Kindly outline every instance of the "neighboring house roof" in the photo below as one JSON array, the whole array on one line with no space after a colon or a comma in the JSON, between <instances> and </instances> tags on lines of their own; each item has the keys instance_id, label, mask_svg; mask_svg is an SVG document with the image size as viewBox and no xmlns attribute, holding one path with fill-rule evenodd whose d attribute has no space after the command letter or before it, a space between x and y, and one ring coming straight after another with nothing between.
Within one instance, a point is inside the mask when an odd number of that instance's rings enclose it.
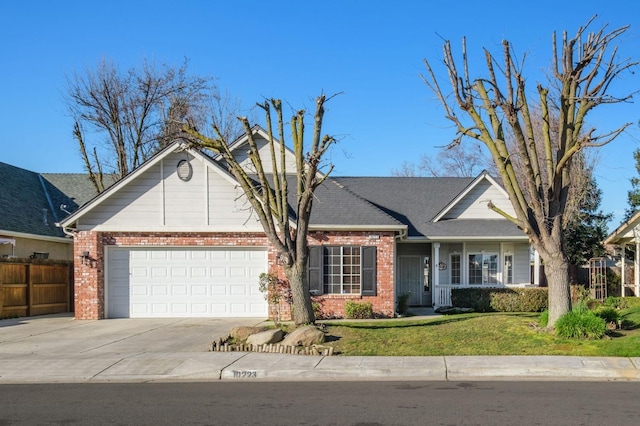
<instances>
[{"instance_id":1,"label":"neighboring house roof","mask_svg":"<svg viewBox=\"0 0 640 426\"><path fill-rule=\"evenodd\" d=\"M443 212L450 210L453 202L460 199L478 180L473 178L447 177L337 177L332 178L341 185L366 199L399 221L408 225L408 236L414 238L444 239L449 238L484 238L494 236L504 238L526 238L525 234L507 219L466 218L443 219Z\"/></svg>"},{"instance_id":2,"label":"neighboring house roof","mask_svg":"<svg viewBox=\"0 0 640 426\"><path fill-rule=\"evenodd\" d=\"M66 210L73 211L88 198L86 192L91 191L90 183L86 174L63 175L59 174L41 174L0 162L0 234L23 234L48 237L64 237L64 233L55 223L68 214L60 209L61 204L67 205Z\"/></svg>"},{"instance_id":3,"label":"neighboring house roof","mask_svg":"<svg viewBox=\"0 0 640 426\"><path fill-rule=\"evenodd\" d=\"M626 244L640 242L640 210L633 215L633 216L623 223L605 239L604 244Z\"/></svg>"}]
</instances>

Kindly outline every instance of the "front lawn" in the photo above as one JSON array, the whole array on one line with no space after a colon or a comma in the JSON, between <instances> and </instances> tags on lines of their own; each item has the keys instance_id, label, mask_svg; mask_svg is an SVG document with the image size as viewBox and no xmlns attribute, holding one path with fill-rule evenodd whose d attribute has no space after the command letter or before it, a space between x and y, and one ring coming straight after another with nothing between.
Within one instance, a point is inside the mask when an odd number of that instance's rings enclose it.
<instances>
[{"instance_id":1,"label":"front lawn","mask_svg":"<svg viewBox=\"0 0 640 426\"><path fill-rule=\"evenodd\" d=\"M350 356L431 356L454 355L563 355L586 356L614 356L635 357L640 356L640 306L621 311L626 329L613 331L610 335L600 340L572 340L560 338L544 330L537 328L538 315L526 313L518 314L492 313L452 315L420 320L380 320L361 322L326 322L327 344L333 346L338 354Z\"/></svg>"}]
</instances>

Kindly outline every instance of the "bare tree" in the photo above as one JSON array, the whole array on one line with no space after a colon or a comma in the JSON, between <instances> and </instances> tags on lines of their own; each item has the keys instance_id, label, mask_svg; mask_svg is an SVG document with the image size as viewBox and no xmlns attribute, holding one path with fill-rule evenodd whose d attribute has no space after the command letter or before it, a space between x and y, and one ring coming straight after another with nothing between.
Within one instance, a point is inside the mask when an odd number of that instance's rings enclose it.
<instances>
[{"instance_id":1,"label":"bare tree","mask_svg":"<svg viewBox=\"0 0 640 426\"><path fill-rule=\"evenodd\" d=\"M186 62L179 68L164 66L159 67L145 61L140 68L132 68L122 73L114 63L105 60L94 70L88 70L82 75L75 73L67 78L66 104L75 122L73 134L79 144L80 153L96 190L101 193L105 188L105 176L109 175L118 180L137 167L178 134L185 119L203 122L205 102L212 96L218 96L211 78L188 76Z\"/></svg>"},{"instance_id":2,"label":"bare tree","mask_svg":"<svg viewBox=\"0 0 640 426\"><path fill-rule=\"evenodd\" d=\"M452 144L442 148L438 153L435 161L430 157L425 154L422 155L419 163L407 162L403 162L399 169L393 169L390 173L394 176L414 177L417 176L429 176L440 177L445 176L452 177L474 177L484 170L494 170L492 159L488 157L481 143L472 143L471 146L463 146L459 144Z\"/></svg>"},{"instance_id":3,"label":"bare tree","mask_svg":"<svg viewBox=\"0 0 640 426\"><path fill-rule=\"evenodd\" d=\"M553 71L548 85L537 84L538 100L529 100L525 77L508 40L503 42L502 64L486 49L485 58L488 74L486 78L471 79L466 52L466 43L463 38L461 69L457 66L450 43L444 44L444 63L453 93L451 99L444 93L430 63L425 60L427 75L422 78L438 98L444 109L446 118L455 124L458 144L465 136L477 140L487 145L515 211L515 218L490 203L489 207L517 225L528 235L532 244L545 261L545 271L549 285L549 323L552 327L560 316L571 309L567 257L564 251L563 223L566 210L571 201L570 187L574 156L586 147L603 145L613 140L632 123L627 123L608 133L599 134L592 128L586 128L585 119L588 113L600 105L628 101L632 94L617 98L609 95L610 84L624 72L638 64L629 60L619 60L614 41L629 28L625 26L606 33L606 26L595 32L586 32L593 19L579 29L572 39L564 32L559 46L554 32L552 39L553 55ZM542 135L536 138L532 114L536 107L542 115ZM516 173L513 156L519 156L524 173ZM553 114L558 116L556 133L551 130ZM507 132L513 135L515 146L509 147Z\"/></svg>"},{"instance_id":4,"label":"bare tree","mask_svg":"<svg viewBox=\"0 0 640 426\"><path fill-rule=\"evenodd\" d=\"M269 241L276 249L291 289L295 324L310 324L315 322L308 286L307 270L308 248L307 237L315 189L327 178L333 167L327 164L324 173L320 173L324 154L336 140L330 136L321 136L325 102L329 99L322 95L317 98L311 144L306 147L304 141L304 110L297 111L291 120L291 135L295 164L296 188L292 190L288 187L283 113L281 100L273 99L257 105L265 111L270 151L270 160L274 166L272 175L265 171L249 119L240 117L248 139L249 156L253 169L250 176L248 171L242 167L229 148L229 141L222 130L214 125L216 137L208 137L186 124L185 130L191 143L201 148L207 148L221 155L231 172L238 181L257 216ZM289 197L290 190L295 192L295 215L290 214ZM272 110L275 111L276 129L272 123Z\"/></svg>"}]
</instances>

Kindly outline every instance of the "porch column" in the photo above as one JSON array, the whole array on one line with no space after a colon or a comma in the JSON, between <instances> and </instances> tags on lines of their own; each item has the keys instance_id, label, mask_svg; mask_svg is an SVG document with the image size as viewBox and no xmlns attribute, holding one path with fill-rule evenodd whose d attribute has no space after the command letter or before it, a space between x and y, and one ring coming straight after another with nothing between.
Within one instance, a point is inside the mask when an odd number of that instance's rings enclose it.
<instances>
[{"instance_id":1,"label":"porch column","mask_svg":"<svg viewBox=\"0 0 640 426\"><path fill-rule=\"evenodd\" d=\"M633 275L633 279L635 286L635 293L636 297L640 297L640 239L636 239L636 251L633 257L633 269L634 273ZM635 234L635 229L634 232Z\"/></svg>"},{"instance_id":2,"label":"porch column","mask_svg":"<svg viewBox=\"0 0 640 426\"><path fill-rule=\"evenodd\" d=\"M433 259L432 266L433 283L432 294L432 299L434 308L439 308L445 304L445 300L443 300L443 296L439 284L439 253L440 243L432 243L432 250L433 253L432 258Z\"/></svg>"},{"instance_id":3,"label":"porch column","mask_svg":"<svg viewBox=\"0 0 640 426\"><path fill-rule=\"evenodd\" d=\"M433 246L433 252L434 252L433 256L434 260L433 262L434 278L433 282L435 287L439 286L439 264L440 262L439 257L439 253L440 243L434 243Z\"/></svg>"},{"instance_id":4,"label":"porch column","mask_svg":"<svg viewBox=\"0 0 640 426\"><path fill-rule=\"evenodd\" d=\"M625 273L626 265L626 243L622 243L621 248L621 296L625 298L626 271Z\"/></svg>"},{"instance_id":5,"label":"porch column","mask_svg":"<svg viewBox=\"0 0 640 426\"><path fill-rule=\"evenodd\" d=\"M538 251L534 249L534 272L533 276L534 280L533 284L536 286L540 286L540 257Z\"/></svg>"}]
</instances>

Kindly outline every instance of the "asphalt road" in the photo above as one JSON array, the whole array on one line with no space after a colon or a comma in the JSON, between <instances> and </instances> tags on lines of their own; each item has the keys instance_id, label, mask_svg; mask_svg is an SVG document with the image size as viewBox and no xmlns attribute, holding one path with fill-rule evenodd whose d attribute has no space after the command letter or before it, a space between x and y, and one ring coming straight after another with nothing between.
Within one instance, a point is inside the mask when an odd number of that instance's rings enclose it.
<instances>
[{"instance_id":1,"label":"asphalt road","mask_svg":"<svg viewBox=\"0 0 640 426\"><path fill-rule=\"evenodd\" d=\"M637 402L638 383L624 382L315 382L222 382L207 383L97 384L58 384L0 385L0 425L70 424L113 425L175 425L188 424L211 425L351 425L355 426L404 425L640 425L640 406Z\"/></svg>"}]
</instances>

